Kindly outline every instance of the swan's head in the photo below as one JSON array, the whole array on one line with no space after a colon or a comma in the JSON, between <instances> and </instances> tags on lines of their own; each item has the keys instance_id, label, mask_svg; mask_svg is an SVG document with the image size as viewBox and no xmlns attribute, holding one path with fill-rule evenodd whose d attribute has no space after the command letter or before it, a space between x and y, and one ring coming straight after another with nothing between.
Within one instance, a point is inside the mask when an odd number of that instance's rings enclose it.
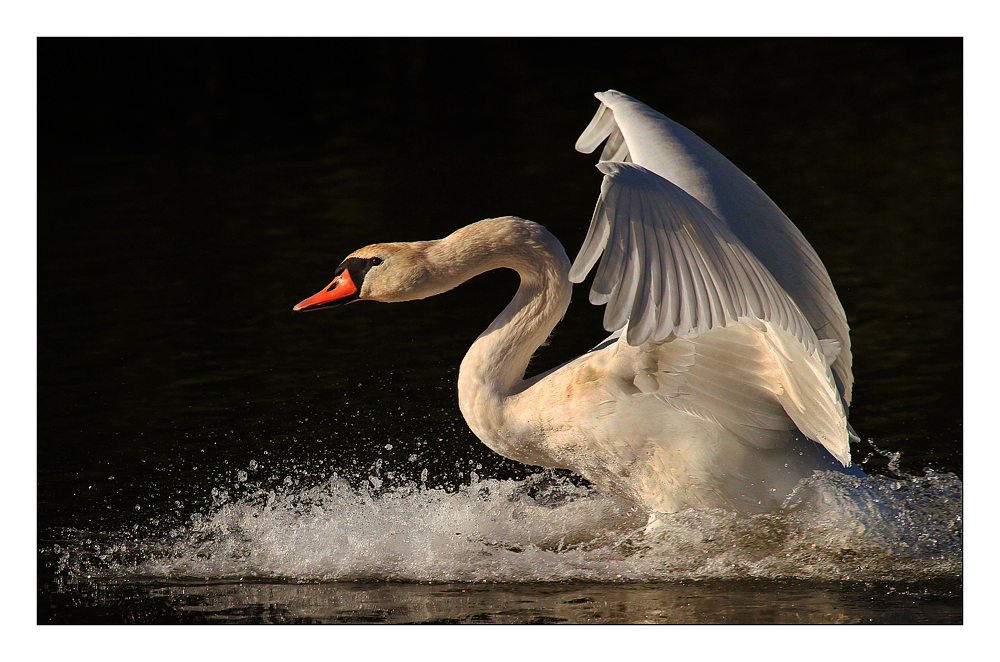
<instances>
[{"instance_id":1,"label":"swan's head","mask_svg":"<svg viewBox=\"0 0 1000 662\"><path fill-rule=\"evenodd\" d=\"M369 300L385 302L396 302L424 298L440 292L432 283L433 270L426 257L426 248L434 242L414 242L410 243L386 243L367 246L352 253L336 268L333 281L321 291L295 305L292 311L303 312L338 306L360 300Z\"/></svg>"}]
</instances>

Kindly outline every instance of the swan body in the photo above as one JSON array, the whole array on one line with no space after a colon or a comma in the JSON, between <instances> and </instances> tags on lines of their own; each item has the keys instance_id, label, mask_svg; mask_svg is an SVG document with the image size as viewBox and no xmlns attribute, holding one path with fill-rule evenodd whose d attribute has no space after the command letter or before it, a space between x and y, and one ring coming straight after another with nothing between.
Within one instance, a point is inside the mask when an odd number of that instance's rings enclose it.
<instances>
[{"instance_id":1,"label":"swan body","mask_svg":"<svg viewBox=\"0 0 1000 662\"><path fill-rule=\"evenodd\" d=\"M601 488L655 514L693 507L755 512L780 509L799 481L819 470L859 471L851 465L847 413L853 379L847 321L824 266L804 237L756 185L724 157L691 132L628 96L612 91L596 94L602 105L576 145L587 153L606 140L599 167L605 178L587 237L573 266L559 241L540 224L515 217L482 220L437 241L373 244L352 253L336 268L334 282L293 309L307 311L363 300L388 302L418 299L442 293L485 271L503 267L518 271L521 283L512 301L474 343L461 363L458 382L460 409L473 432L492 450L521 463L574 470ZM570 302L572 282L580 282L600 259L589 300L606 306L604 324L613 334L591 351L546 373L523 379L530 357L560 321Z\"/></svg>"}]
</instances>

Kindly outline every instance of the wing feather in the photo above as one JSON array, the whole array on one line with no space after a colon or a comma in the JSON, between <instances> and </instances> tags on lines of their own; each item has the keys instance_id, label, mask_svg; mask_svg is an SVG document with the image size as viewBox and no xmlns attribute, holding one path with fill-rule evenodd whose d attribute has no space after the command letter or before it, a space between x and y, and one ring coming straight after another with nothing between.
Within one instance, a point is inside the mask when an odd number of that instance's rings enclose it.
<instances>
[{"instance_id":1,"label":"wing feather","mask_svg":"<svg viewBox=\"0 0 1000 662\"><path fill-rule=\"evenodd\" d=\"M625 262L626 244L628 240L628 229L627 225L619 223L614 216L620 209L622 214L628 214L630 207L630 197L627 190L621 189L614 191L609 188L609 198L615 201L615 206L606 205L604 210L608 217L610 231L608 237L607 246L599 264L591 290L591 302L599 305L609 301L617 289L626 273ZM618 325L607 330L615 330L622 325Z\"/></svg>"},{"instance_id":2,"label":"wing feather","mask_svg":"<svg viewBox=\"0 0 1000 662\"><path fill-rule=\"evenodd\" d=\"M591 302L606 303L605 328L611 332L629 324L626 340L633 347L651 339L661 339L672 333L678 336L718 328L748 314L782 328L802 342L810 352L818 347L818 339L796 305L743 244L708 208L662 177L636 164L602 162L597 167L606 175L592 225L598 229L588 236L586 253L581 252L570 278L578 283L587 273L582 266L603 249L591 293ZM604 247L600 245L600 236L607 236ZM654 304L653 293L660 293ZM656 278L648 273L655 268Z\"/></svg>"},{"instance_id":3,"label":"wing feather","mask_svg":"<svg viewBox=\"0 0 1000 662\"><path fill-rule=\"evenodd\" d=\"M609 218L606 210L599 201L598 205L586 237L569 275L570 279L578 278L582 280L593 267L602 253L608 241L610 230ZM606 195L602 186L602 201Z\"/></svg>"},{"instance_id":4,"label":"wing feather","mask_svg":"<svg viewBox=\"0 0 1000 662\"><path fill-rule=\"evenodd\" d=\"M667 231L666 224L661 214L655 214L657 230L657 244L661 258L661 270L663 281L663 288L661 296L657 303L657 311L658 319L656 323L653 338L657 340L662 340L670 334L676 326L678 320L674 316L674 312L666 302L679 300L681 287L674 263L670 258L672 252L670 248L670 236Z\"/></svg>"},{"instance_id":5,"label":"wing feather","mask_svg":"<svg viewBox=\"0 0 1000 662\"><path fill-rule=\"evenodd\" d=\"M788 442L785 433L793 426L824 447L845 466L850 466L848 425L836 386L821 353L808 354L800 341L769 323L745 318L716 333L686 336L669 343L648 344L636 349L637 364L656 368L648 372L655 390L647 392L674 408L716 423L734 433L742 443L761 448L773 448Z\"/></svg>"},{"instance_id":6,"label":"wing feather","mask_svg":"<svg viewBox=\"0 0 1000 662\"><path fill-rule=\"evenodd\" d=\"M853 381L849 331L845 315L824 265L803 235L759 187L725 157L687 129L627 95L612 90L594 95L602 102L599 110L576 144L577 150L590 153L607 138L601 161L634 162L674 183L708 208L742 243L743 247L755 257L760 266L798 308L798 314L786 305L770 307L776 323L791 329L800 322L794 318L797 314L819 339L837 340L841 349L832 365L846 404L850 402ZM762 315L777 294L776 288L760 286L760 274L754 268L733 270L720 266L720 255L714 253L705 264L711 267L699 276L721 299L721 309L728 314L746 304L743 314ZM574 264L573 282L579 282L596 260L592 241L585 261ZM663 338L668 330L660 315L653 336ZM709 292L711 313L709 325L715 324L719 308ZM671 273L664 271L664 298L669 298ZM701 321L703 314L687 311L689 315ZM680 313L671 326L682 327ZM725 302L726 296L737 294L736 301ZM677 293L676 301L691 291ZM680 246L670 243L671 253Z\"/></svg>"},{"instance_id":7,"label":"wing feather","mask_svg":"<svg viewBox=\"0 0 1000 662\"><path fill-rule=\"evenodd\" d=\"M575 146L576 150L585 153L591 152L615 131L619 131L613 112L607 105L602 104L591 121L578 139Z\"/></svg>"},{"instance_id":8,"label":"wing feather","mask_svg":"<svg viewBox=\"0 0 1000 662\"><path fill-rule=\"evenodd\" d=\"M601 161L627 161L629 153L623 134L616 128L610 135L601 156Z\"/></svg>"},{"instance_id":9,"label":"wing feather","mask_svg":"<svg viewBox=\"0 0 1000 662\"><path fill-rule=\"evenodd\" d=\"M636 296L636 302L629 316L628 335L634 339L641 337L651 337L656 327L656 320L659 300L662 295L661 261L656 234L658 224L655 219L653 223L645 223L638 228L641 248L637 256L637 260L644 260L645 266L641 272L642 276ZM641 202L642 206L642 215L645 219L651 216L649 198L643 198Z\"/></svg>"}]
</instances>

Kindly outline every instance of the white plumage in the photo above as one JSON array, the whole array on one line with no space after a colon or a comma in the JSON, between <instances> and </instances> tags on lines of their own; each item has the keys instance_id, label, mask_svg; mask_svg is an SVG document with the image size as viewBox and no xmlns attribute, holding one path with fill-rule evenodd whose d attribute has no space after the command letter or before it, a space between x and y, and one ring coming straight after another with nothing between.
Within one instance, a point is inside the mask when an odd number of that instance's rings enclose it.
<instances>
[{"instance_id":1,"label":"white plumage","mask_svg":"<svg viewBox=\"0 0 1000 662\"><path fill-rule=\"evenodd\" d=\"M602 105L576 145L588 153L607 140L598 166L605 178L588 234L572 268L559 241L540 225L514 217L482 220L437 241L371 245L354 252L341 264L331 285L294 308L307 311L356 300L399 301L426 297L446 291L486 270L509 267L519 272L522 282L513 300L471 347L458 373L461 412L476 435L499 454L529 464L570 469L654 514L689 507L723 507L744 511L777 510L799 481L817 470L851 470L847 413L853 379L846 318L824 266L802 234L760 189L724 157L691 132L627 95L612 91L596 94ZM570 300L571 282L581 282L600 259L589 300L605 307L604 325L613 334L592 351L549 372L524 380L529 358L562 317Z\"/></svg>"}]
</instances>

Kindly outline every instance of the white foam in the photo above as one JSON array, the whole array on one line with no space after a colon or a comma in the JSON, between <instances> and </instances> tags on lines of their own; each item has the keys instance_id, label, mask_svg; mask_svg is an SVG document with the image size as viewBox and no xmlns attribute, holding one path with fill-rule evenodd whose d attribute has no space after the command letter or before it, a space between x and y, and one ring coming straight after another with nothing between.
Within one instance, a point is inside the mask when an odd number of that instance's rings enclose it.
<instances>
[{"instance_id":1,"label":"white foam","mask_svg":"<svg viewBox=\"0 0 1000 662\"><path fill-rule=\"evenodd\" d=\"M95 543L88 538L60 551L62 574L206 579L227 578L262 578L296 581L523 582L577 580L602 581L636 581L750 577L820 579L894 580L960 576L962 569L962 484L954 475L931 475L896 479L821 473L804 482L783 513L747 516L720 511L685 511L663 517L655 532L642 533L647 517L615 499L545 473L519 481L473 478L469 484L454 492L412 484L390 489L355 489L338 477L306 490L292 486L230 500L221 492L213 505L165 533Z\"/></svg>"}]
</instances>

